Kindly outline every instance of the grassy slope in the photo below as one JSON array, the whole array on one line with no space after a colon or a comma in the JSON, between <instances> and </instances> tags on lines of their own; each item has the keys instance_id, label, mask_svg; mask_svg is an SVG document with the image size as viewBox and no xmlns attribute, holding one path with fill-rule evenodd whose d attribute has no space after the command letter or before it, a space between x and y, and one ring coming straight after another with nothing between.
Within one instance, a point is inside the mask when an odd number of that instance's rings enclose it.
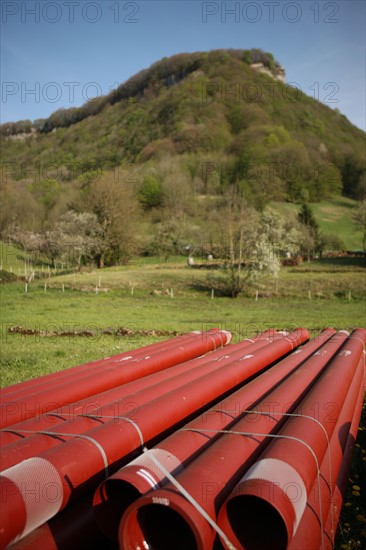
<instances>
[{"instance_id":1,"label":"grassy slope","mask_svg":"<svg viewBox=\"0 0 366 550\"><path fill-rule=\"evenodd\" d=\"M340 196L336 196L329 200L317 203L311 203L311 207L322 231L326 234L336 235L344 242L346 250L362 250L362 231L353 223L352 216L357 204L355 200ZM272 205L281 215L286 215L287 213L296 214L300 206L292 203L273 202Z\"/></svg>"},{"instance_id":2,"label":"grassy slope","mask_svg":"<svg viewBox=\"0 0 366 550\"><path fill-rule=\"evenodd\" d=\"M7 244L0 240L0 268L10 272L11 271L16 275L24 275L24 273L27 268L26 263L27 255L14 246Z\"/></svg>"}]
</instances>

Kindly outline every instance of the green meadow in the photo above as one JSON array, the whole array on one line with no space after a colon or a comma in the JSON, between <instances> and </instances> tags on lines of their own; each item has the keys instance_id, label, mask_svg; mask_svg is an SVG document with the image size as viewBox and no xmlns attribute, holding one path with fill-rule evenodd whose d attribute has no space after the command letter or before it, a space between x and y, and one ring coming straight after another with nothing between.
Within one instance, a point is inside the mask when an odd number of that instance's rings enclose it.
<instances>
[{"instance_id":1,"label":"green meadow","mask_svg":"<svg viewBox=\"0 0 366 550\"><path fill-rule=\"evenodd\" d=\"M140 346L174 334L217 326L232 331L235 342L271 327L290 330L303 325L314 335L327 326L350 330L358 326L365 326L365 272L362 258L347 258L302 263L299 267L283 267L277 280L263 279L257 288L249 287L243 295L236 299L219 296L212 285L213 269L189 269L184 258L173 258L165 264L151 258L146 261L141 259L128 266L60 275L44 272L42 278L37 278L27 285L24 280L0 286L2 317L1 385L5 386L19 381ZM166 336L161 336L158 331L163 331Z\"/></svg>"}]
</instances>

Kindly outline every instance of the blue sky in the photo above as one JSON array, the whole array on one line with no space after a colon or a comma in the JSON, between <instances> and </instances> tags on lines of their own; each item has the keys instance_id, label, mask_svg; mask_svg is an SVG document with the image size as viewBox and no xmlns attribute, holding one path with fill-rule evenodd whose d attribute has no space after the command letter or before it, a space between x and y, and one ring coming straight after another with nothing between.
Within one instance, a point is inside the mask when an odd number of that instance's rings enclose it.
<instances>
[{"instance_id":1,"label":"blue sky","mask_svg":"<svg viewBox=\"0 0 366 550\"><path fill-rule=\"evenodd\" d=\"M166 56L181 52L201 51L219 48L259 48L271 52L286 70L286 81L346 115L353 124L365 130L365 0L328 1L300 0L296 2L282 0L222 1L203 2L198 0L134 1L105 0L101 1L65 0L41 1L1 0L1 78L2 82L1 115L2 122L46 117L59 108L82 105L87 98L107 93L141 69Z\"/></svg>"}]
</instances>

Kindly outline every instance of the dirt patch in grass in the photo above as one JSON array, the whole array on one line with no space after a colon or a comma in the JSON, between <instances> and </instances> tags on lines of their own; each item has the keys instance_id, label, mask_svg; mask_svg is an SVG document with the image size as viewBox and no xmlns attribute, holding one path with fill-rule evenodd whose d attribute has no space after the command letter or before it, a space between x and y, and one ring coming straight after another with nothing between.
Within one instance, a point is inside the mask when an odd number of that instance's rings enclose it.
<instances>
[{"instance_id":1,"label":"dirt patch in grass","mask_svg":"<svg viewBox=\"0 0 366 550\"><path fill-rule=\"evenodd\" d=\"M74 336L85 337L94 337L100 334L116 336L155 336L159 337L166 336L177 336L179 331L171 330L173 331L156 329L138 330L133 330L127 327L118 327L117 329L111 328L107 328L102 330L98 333L92 330L56 331L46 331L18 326L8 327L7 332L11 334L18 334L26 336L30 336L53 337L57 336L64 337Z\"/></svg>"}]
</instances>

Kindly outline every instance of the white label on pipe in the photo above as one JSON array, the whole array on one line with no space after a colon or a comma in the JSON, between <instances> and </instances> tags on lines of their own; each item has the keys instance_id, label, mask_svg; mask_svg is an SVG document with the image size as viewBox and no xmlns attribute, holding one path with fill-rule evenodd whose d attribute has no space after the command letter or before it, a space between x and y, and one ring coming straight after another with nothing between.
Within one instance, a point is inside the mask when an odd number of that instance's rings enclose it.
<instances>
[{"instance_id":1,"label":"white label on pipe","mask_svg":"<svg viewBox=\"0 0 366 550\"><path fill-rule=\"evenodd\" d=\"M143 478L153 489L157 487L158 484L156 480L152 474L146 470L144 469L140 469L136 474Z\"/></svg>"},{"instance_id":2,"label":"white label on pipe","mask_svg":"<svg viewBox=\"0 0 366 550\"><path fill-rule=\"evenodd\" d=\"M295 511L295 519L293 529L294 536L306 507L307 499L307 492L303 480L297 471L288 463L279 459L266 458L258 461L247 471L240 482L258 479L270 482L278 486L286 495L289 499Z\"/></svg>"},{"instance_id":3,"label":"white label on pipe","mask_svg":"<svg viewBox=\"0 0 366 550\"><path fill-rule=\"evenodd\" d=\"M172 472L181 466L181 461L173 454L163 449L158 448L154 448L145 453L134 460L127 465L126 468L133 466L142 466L137 472L137 475L145 479L152 488L156 487L165 476L161 469L153 461L148 458L151 453L169 472Z\"/></svg>"},{"instance_id":4,"label":"white label on pipe","mask_svg":"<svg viewBox=\"0 0 366 550\"><path fill-rule=\"evenodd\" d=\"M229 331L225 330L220 331L227 336L226 344L229 344L230 343L232 339L232 335Z\"/></svg>"},{"instance_id":5,"label":"white label on pipe","mask_svg":"<svg viewBox=\"0 0 366 550\"><path fill-rule=\"evenodd\" d=\"M61 478L56 468L48 460L38 457L34 457L23 461L2 472L1 475L12 481L17 487L22 497L26 510L26 523L22 534L18 536L15 540L22 538L57 514L62 506L63 498L63 488Z\"/></svg>"}]
</instances>

